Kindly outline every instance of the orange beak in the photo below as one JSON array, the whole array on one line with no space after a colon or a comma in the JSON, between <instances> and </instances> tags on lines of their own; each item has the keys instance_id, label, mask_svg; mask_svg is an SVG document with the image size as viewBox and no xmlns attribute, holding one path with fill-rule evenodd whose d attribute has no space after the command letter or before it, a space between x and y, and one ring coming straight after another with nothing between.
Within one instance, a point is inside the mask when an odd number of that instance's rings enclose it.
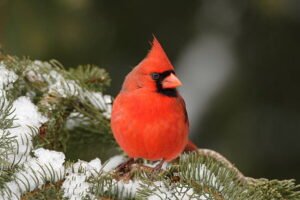
<instances>
[{"instance_id":1,"label":"orange beak","mask_svg":"<svg viewBox=\"0 0 300 200\"><path fill-rule=\"evenodd\" d=\"M170 88L174 88L178 87L182 85L181 81L172 73L170 75L165 78L162 82L162 87L165 89Z\"/></svg>"}]
</instances>

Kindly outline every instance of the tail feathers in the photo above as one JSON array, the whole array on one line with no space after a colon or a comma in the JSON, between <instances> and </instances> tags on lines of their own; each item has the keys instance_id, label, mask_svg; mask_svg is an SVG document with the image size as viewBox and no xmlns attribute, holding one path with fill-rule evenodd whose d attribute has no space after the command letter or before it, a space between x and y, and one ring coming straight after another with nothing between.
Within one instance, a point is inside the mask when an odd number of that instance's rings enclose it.
<instances>
[{"instance_id":1,"label":"tail feathers","mask_svg":"<svg viewBox=\"0 0 300 200\"><path fill-rule=\"evenodd\" d=\"M188 152L197 151L198 149L198 148L195 144L190 141L189 140L184 150L184 152Z\"/></svg>"}]
</instances>

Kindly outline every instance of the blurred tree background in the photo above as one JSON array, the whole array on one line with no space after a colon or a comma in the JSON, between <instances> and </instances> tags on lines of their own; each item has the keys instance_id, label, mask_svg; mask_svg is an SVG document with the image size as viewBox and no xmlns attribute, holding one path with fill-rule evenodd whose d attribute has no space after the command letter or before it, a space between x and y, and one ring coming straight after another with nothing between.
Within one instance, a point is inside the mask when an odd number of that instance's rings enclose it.
<instances>
[{"instance_id":1,"label":"blurred tree background","mask_svg":"<svg viewBox=\"0 0 300 200\"><path fill-rule=\"evenodd\" d=\"M37 0L20 1L16 0L0 0L0 43L4 51L12 55L23 56L45 60L53 58L60 60L67 67L88 63L95 64L107 69L112 79L112 87L106 92L115 96L119 90L124 77L146 54L153 34L158 37L176 68L184 83L181 91L186 101L191 123L191 138L202 148L214 149L227 157L247 176L285 179L296 178L299 184L300 176L300 95L299 91L300 81L300 2L296 0L268 0L236 1L232 0L202 1L193 0L188 2L176 1L142 1L64 0L41 1ZM66 154L70 158L93 159L107 148L97 146L97 141L81 138L80 142L70 144ZM117 152L110 151L103 154L106 158Z\"/></svg>"}]
</instances>

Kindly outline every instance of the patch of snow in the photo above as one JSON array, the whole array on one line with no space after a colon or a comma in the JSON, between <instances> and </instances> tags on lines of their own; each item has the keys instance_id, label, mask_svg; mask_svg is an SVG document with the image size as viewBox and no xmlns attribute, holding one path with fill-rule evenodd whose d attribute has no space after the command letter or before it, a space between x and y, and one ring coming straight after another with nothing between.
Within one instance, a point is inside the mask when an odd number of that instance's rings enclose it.
<instances>
[{"instance_id":1,"label":"patch of snow","mask_svg":"<svg viewBox=\"0 0 300 200\"><path fill-rule=\"evenodd\" d=\"M2 60L0 63L0 90L7 89L11 89L13 87L13 83L18 79L18 74L17 76L14 72L7 69L6 66Z\"/></svg>"},{"instance_id":2,"label":"patch of snow","mask_svg":"<svg viewBox=\"0 0 300 200\"><path fill-rule=\"evenodd\" d=\"M109 119L111 117L112 105L112 97L109 95L104 95L100 92L94 92L86 91L84 94L85 96L90 102L94 107L100 110L104 111L103 114L105 117Z\"/></svg>"},{"instance_id":3,"label":"patch of snow","mask_svg":"<svg viewBox=\"0 0 300 200\"><path fill-rule=\"evenodd\" d=\"M116 187L112 190L122 191L122 196L118 197L121 199L123 199L135 197L138 190L141 186L142 182L138 180L129 180L128 182L120 181L117 182Z\"/></svg>"},{"instance_id":4,"label":"patch of snow","mask_svg":"<svg viewBox=\"0 0 300 200\"><path fill-rule=\"evenodd\" d=\"M45 165L50 163L52 168L55 170L59 169L61 168L63 164L65 159L65 155L61 152L58 152L42 148L38 148L38 149L33 150L34 154L37 159L39 163Z\"/></svg>"},{"instance_id":5,"label":"patch of snow","mask_svg":"<svg viewBox=\"0 0 300 200\"><path fill-rule=\"evenodd\" d=\"M90 165L92 169L98 172L101 170L101 160L98 158L96 158L94 159L89 162L89 167Z\"/></svg>"},{"instance_id":6,"label":"patch of snow","mask_svg":"<svg viewBox=\"0 0 300 200\"><path fill-rule=\"evenodd\" d=\"M204 181L208 183L208 184L216 189L219 189L220 192L223 188L221 185L221 184L217 179L215 175L203 164L200 164L196 166L197 170L195 170L196 172L197 173L192 176L195 177L195 181L204 182ZM189 165L188 168L190 168L193 166ZM184 173L183 175L185 176ZM195 167L194 165L193 167Z\"/></svg>"},{"instance_id":7,"label":"patch of snow","mask_svg":"<svg viewBox=\"0 0 300 200\"><path fill-rule=\"evenodd\" d=\"M179 199L184 200L205 200L212 199L209 194L206 194L200 195L194 192L195 191L191 188L188 188L182 185L178 185L177 187L172 188L168 188L164 183L160 181L155 181L157 182L154 182L155 187L151 186L150 189L154 189L153 192L154 193L147 198L149 200L157 200L164 199L175 200Z\"/></svg>"},{"instance_id":8,"label":"patch of snow","mask_svg":"<svg viewBox=\"0 0 300 200\"><path fill-rule=\"evenodd\" d=\"M95 174L100 172L102 166L101 164L101 160L98 158L96 158L88 162L80 160L79 160L75 163L71 167L67 169L67 173L71 174L74 173L83 173L88 176L95 175Z\"/></svg>"},{"instance_id":9,"label":"patch of snow","mask_svg":"<svg viewBox=\"0 0 300 200\"><path fill-rule=\"evenodd\" d=\"M88 91L82 88L78 84L75 80L66 79L59 71L54 68L47 62L42 62L37 60L28 65L25 74L28 80L32 82L40 81L41 82L45 82L48 84L47 89L48 89L48 93L58 95L64 98L69 97L73 97L75 96L83 100L87 99L96 109L102 110L104 116L109 119L111 115L112 105L112 97L109 95L104 95L100 92L94 92Z\"/></svg>"},{"instance_id":10,"label":"patch of snow","mask_svg":"<svg viewBox=\"0 0 300 200\"><path fill-rule=\"evenodd\" d=\"M89 118L85 117L84 116L84 115L78 112L71 112L71 113L68 117L66 123L66 127L68 130L72 130L73 129L81 124L87 125L88 127L89 123Z\"/></svg>"},{"instance_id":11,"label":"patch of snow","mask_svg":"<svg viewBox=\"0 0 300 200\"><path fill-rule=\"evenodd\" d=\"M114 179L112 179L112 182L109 182L109 185L104 185L103 190L105 192L110 192L115 193L119 192L118 195L118 199L126 199L130 198L131 199L135 197L138 190L139 189L140 189L143 183L139 180L132 180L124 181L122 180L118 181Z\"/></svg>"},{"instance_id":12,"label":"patch of snow","mask_svg":"<svg viewBox=\"0 0 300 200\"><path fill-rule=\"evenodd\" d=\"M78 96L81 92L82 88L73 80L66 80L62 79L64 80L60 80L49 86L49 93L54 93L59 95L62 97L67 98L65 97Z\"/></svg>"},{"instance_id":13,"label":"patch of snow","mask_svg":"<svg viewBox=\"0 0 300 200\"><path fill-rule=\"evenodd\" d=\"M53 84L58 81L63 81L64 79L64 77L59 73L55 70L52 70L48 73L50 74L43 74L44 79L45 78L49 85L52 84ZM45 63L48 64L50 63Z\"/></svg>"},{"instance_id":14,"label":"patch of snow","mask_svg":"<svg viewBox=\"0 0 300 200\"><path fill-rule=\"evenodd\" d=\"M102 171L107 172L108 172L116 168L117 166L126 161L126 157L121 155L116 155L118 156L115 156L111 158L103 164Z\"/></svg>"},{"instance_id":15,"label":"patch of snow","mask_svg":"<svg viewBox=\"0 0 300 200\"><path fill-rule=\"evenodd\" d=\"M34 150L34 157L30 157L27 161L23 163L21 170L16 172L13 177L13 180L4 184L4 188L10 192L6 193L0 190L0 200L13 199L20 199L22 194L26 192L32 191L37 188L42 186L47 181L55 182L64 178L64 168L63 164L65 160L65 155L60 152L52 151L41 148Z\"/></svg>"},{"instance_id":16,"label":"patch of snow","mask_svg":"<svg viewBox=\"0 0 300 200\"><path fill-rule=\"evenodd\" d=\"M30 97L21 96L23 97L20 97L13 102L13 106L15 110L14 114L16 115L16 120L14 121L14 125L17 126L25 127L28 126L38 127L42 124L46 122L48 120L46 117L42 116L42 114L38 112L38 110L37 106L33 104L29 98Z\"/></svg>"},{"instance_id":17,"label":"patch of snow","mask_svg":"<svg viewBox=\"0 0 300 200\"><path fill-rule=\"evenodd\" d=\"M195 181L208 183L208 185L213 187L219 191L222 191L223 187L219 180L217 178L215 174L209 170L205 164L198 163L200 164L193 165L189 164L187 169L196 168L198 169L194 171L197 172L191 176L195 177ZM188 154L184 154L180 156L181 160L187 160L189 156ZM182 175L186 177L186 176L190 176L188 172L187 173L181 172ZM222 168L218 169L221 170L221 169Z\"/></svg>"},{"instance_id":18,"label":"patch of snow","mask_svg":"<svg viewBox=\"0 0 300 200\"><path fill-rule=\"evenodd\" d=\"M28 97L23 96L16 99L13 103L13 109L14 111L12 115L8 116L11 120L14 116L13 127L5 130L9 132L11 137L15 137L14 141L12 144L14 147L14 153L7 155L7 162L13 164L20 164L24 162L28 159L29 154L33 147L32 139L37 132L36 131L32 131L30 127L34 128L38 128L44 123L48 120L48 119L39 113L37 106L34 105Z\"/></svg>"},{"instance_id":19,"label":"patch of snow","mask_svg":"<svg viewBox=\"0 0 300 200\"><path fill-rule=\"evenodd\" d=\"M71 174L67 176L61 188L62 188L63 192L64 192L63 197L72 200L80 200L88 196L92 199L95 197L93 195L89 193L90 183L86 182L87 176L83 174Z\"/></svg>"},{"instance_id":20,"label":"patch of snow","mask_svg":"<svg viewBox=\"0 0 300 200\"><path fill-rule=\"evenodd\" d=\"M35 71L31 70L29 70L28 72L27 70L26 77L30 82L43 82L44 80L40 74Z\"/></svg>"},{"instance_id":21,"label":"patch of snow","mask_svg":"<svg viewBox=\"0 0 300 200\"><path fill-rule=\"evenodd\" d=\"M62 196L71 200L80 200L84 197L88 197L91 199L95 199L94 195L90 193L90 190L91 184L86 180L93 175L95 175L100 172L101 166L101 162L99 158L96 158L88 163L88 162L80 160L74 164L66 170L67 174L65 180L62 185L62 189L64 193Z\"/></svg>"},{"instance_id":22,"label":"patch of snow","mask_svg":"<svg viewBox=\"0 0 300 200\"><path fill-rule=\"evenodd\" d=\"M51 68L53 68L48 62L44 62L37 60L33 62L28 66L26 71L25 74L28 80L32 82L46 82L48 85L48 92L57 94L63 97L76 96L78 96L82 90L80 86L73 80L69 80L64 78L63 75L57 70Z\"/></svg>"}]
</instances>

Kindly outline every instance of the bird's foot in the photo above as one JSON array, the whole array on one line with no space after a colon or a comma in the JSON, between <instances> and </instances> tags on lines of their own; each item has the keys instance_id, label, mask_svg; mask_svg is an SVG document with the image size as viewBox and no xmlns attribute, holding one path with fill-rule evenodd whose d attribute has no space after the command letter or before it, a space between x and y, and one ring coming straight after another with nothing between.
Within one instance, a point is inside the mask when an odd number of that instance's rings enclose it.
<instances>
[{"instance_id":1,"label":"bird's foot","mask_svg":"<svg viewBox=\"0 0 300 200\"><path fill-rule=\"evenodd\" d=\"M131 165L135 162L134 158L129 158L128 160L122 163L118 166L117 167L115 170L116 170L116 172L126 173L130 171L131 169Z\"/></svg>"},{"instance_id":2,"label":"bird's foot","mask_svg":"<svg viewBox=\"0 0 300 200\"><path fill-rule=\"evenodd\" d=\"M164 160L161 160L155 167L143 165L142 163L140 166L140 168L146 171L151 172L157 172L161 171L162 167L164 163Z\"/></svg>"},{"instance_id":3,"label":"bird's foot","mask_svg":"<svg viewBox=\"0 0 300 200\"><path fill-rule=\"evenodd\" d=\"M153 169L153 171L160 171L165 161L163 160L161 160Z\"/></svg>"}]
</instances>

